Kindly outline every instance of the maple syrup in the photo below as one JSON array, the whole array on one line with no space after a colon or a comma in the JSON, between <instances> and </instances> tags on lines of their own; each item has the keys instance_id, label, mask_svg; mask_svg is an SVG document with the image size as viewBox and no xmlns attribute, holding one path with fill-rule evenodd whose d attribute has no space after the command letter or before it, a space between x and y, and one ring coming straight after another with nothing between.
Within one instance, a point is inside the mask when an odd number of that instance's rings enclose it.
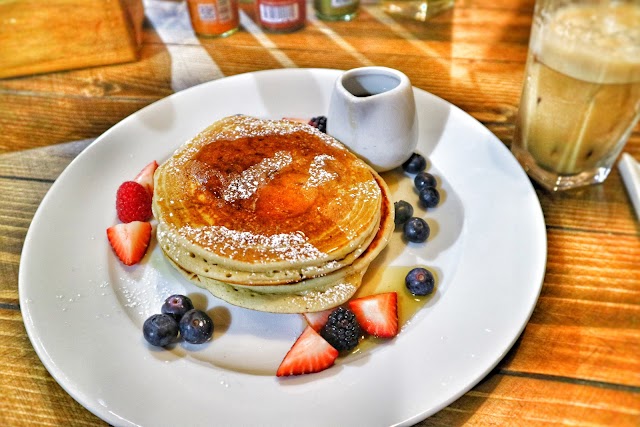
<instances>
[{"instance_id":1,"label":"maple syrup","mask_svg":"<svg viewBox=\"0 0 640 427\"><path fill-rule=\"evenodd\" d=\"M396 292L398 296L398 312L399 330L409 323L416 313L420 311L424 306L433 296L438 288L432 294L425 296L417 296L413 295L406 289L405 282L405 278L408 272L416 266L394 266L372 265L363 278L362 284L352 299L366 296L389 292ZM362 338L359 343L348 355L363 354L380 345L390 342L390 340L367 335Z\"/></svg>"}]
</instances>

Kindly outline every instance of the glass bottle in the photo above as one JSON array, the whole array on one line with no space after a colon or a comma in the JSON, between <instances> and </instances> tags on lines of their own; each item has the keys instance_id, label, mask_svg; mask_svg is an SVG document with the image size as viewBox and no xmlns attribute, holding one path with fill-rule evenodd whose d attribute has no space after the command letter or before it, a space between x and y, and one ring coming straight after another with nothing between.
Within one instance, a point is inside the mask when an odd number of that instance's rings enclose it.
<instances>
[{"instance_id":1,"label":"glass bottle","mask_svg":"<svg viewBox=\"0 0 640 427\"><path fill-rule=\"evenodd\" d=\"M300 29L305 25L306 19L306 0L256 0L256 14L259 24L266 30L274 32L291 32Z\"/></svg>"},{"instance_id":2,"label":"glass bottle","mask_svg":"<svg viewBox=\"0 0 640 427\"><path fill-rule=\"evenodd\" d=\"M349 21L355 18L360 2L359 0L314 0L314 8L316 12L316 15L319 19L331 21Z\"/></svg>"},{"instance_id":3,"label":"glass bottle","mask_svg":"<svg viewBox=\"0 0 640 427\"><path fill-rule=\"evenodd\" d=\"M455 0L382 0L382 7L384 11L392 15L413 19L419 21L425 21L431 17L453 8Z\"/></svg>"},{"instance_id":4,"label":"glass bottle","mask_svg":"<svg viewBox=\"0 0 640 427\"><path fill-rule=\"evenodd\" d=\"M188 8L193 28L196 34L203 36L211 36L224 37L236 32L239 26L239 17L237 0L188 0Z\"/></svg>"}]
</instances>

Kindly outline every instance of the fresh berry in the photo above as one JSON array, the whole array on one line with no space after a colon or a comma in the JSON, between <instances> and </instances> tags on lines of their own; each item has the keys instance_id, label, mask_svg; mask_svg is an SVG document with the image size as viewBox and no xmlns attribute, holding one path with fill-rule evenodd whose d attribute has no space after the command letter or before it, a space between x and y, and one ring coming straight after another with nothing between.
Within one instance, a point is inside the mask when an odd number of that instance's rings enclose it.
<instances>
[{"instance_id":1,"label":"fresh berry","mask_svg":"<svg viewBox=\"0 0 640 427\"><path fill-rule=\"evenodd\" d=\"M406 275L405 282L406 287L413 295L420 296L430 295L434 289L435 282L433 274L429 270L419 267L413 269Z\"/></svg>"},{"instance_id":2,"label":"fresh berry","mask_svg":"<svg viewBox=\"0 0 640 427\"><path fill-rule=\"evenodd\" d=\"M414 184L417 190L420 191L428 187L436 187L437 183L435 178L432 174L423 171L418 173L414 178Z\"/></svg>"},{"instance_id":3,"label":"fresh berry","mask_svg":"<svg viewBox=\"0 0 640 427\"><path fill-rule=\"evenodd\" d=\"M120 260L126 265L132 265L138 263L144 256L151 239L152 225L148 222L135 221L122 224L117 224L107 229L107 235L110 243L114 251Z\"/></svg>"},{"instance_id":4,"label":"fresh berry","mask_svg":"<svg viewBox=\"0 0 640 427\"><path fill-rule=\"evenodd\" d=\"M362 329L369 334L379 337L386 338L394 337L398 332L397 292L389 292L358 298L350 301L349 305Z\"/></svg>"},{"instance_id":5,"label":"fresh berry","mask_svg":"<svg viewBox=\"0 0 640 427\"><path fill-rule=\"evenodd\" d=\"M395 225L401 225L405 223L413 214L413 206L409 203L403 200L401 200L394 203L395 219L394 218Z\"/></svg>"},{"instance_id":6,"label":"fresh berry","mask_svg":"<svg viewBox=\"0 0 640 427\"><path fill-rule=\"evenodd\" d=\"M316 117L312 117L309 122L308 124L314 127L315 127L322 132L326 133L327 131L327 117L325 116L318 116Z\"/></svg>"},{"instance_id":7,"label":"fresh berry","mask_svg":"<svg viewBox=\"0 0 640 427\"><path fill-rule=\"evenodd\" d=\"M175 294L177 295L172 295L166 299L161 308L161 313L171 315L176 321L180 321L184 314L190 310L194 308L192 301L186 296Z\"/></svg>"},{"instance_id":8,"label":"fresh berry","mask_svg":"<svg viewBox=\"0 0 640 427\"><path fill-rule=\"evenodd\" d=\"M165 314L155 314L148 318L143 325L143 334L145 339L151 344L155 346L164 347L175 341L178 337L179 329L178 324L173 317Z\"/></svg>"},{"instance_id":9,"label":"fresh berry","mask_svg":"<svg viewBox=\"0 0 640 427\"><path fill-rule=\"evenodd\" d=\"M430 234L430 227L424 219L416 217L412 217L405 223L403 229L405 238L409 241L415 243L419 243L423 242L427 240Z\"/></svg>"},{"instance_id":10,"label":"fresh berry","mask_svg":"<svg viewBox=\"0 0 640 427\"><path fill-rule=\"evenodd\" d=\"M154 160L143 168L140 172L134 179L134 181L140 184L147 190L150 195L153 195L154 183L154 172L158 167L158 163Z\"/></svg>"},{"instance_id":11,"label":"fresh berry","mask_svg":"<svg viewBox=\"0 0 640 427\"><path fill-rule=\"evenodd\" d=\"M312 373L321 371L333 365L340 352L333 347L323 338L311 326L307 326L288 352L279 366L276 373L277 377Z\"/></svg>"},{"instance_id":12,"label":"fresh berry","mask_svg":"<svg viewBox=\"0 0 640 427\"><path fill-rule=\"evenodd\" d=\"M323 311L315 312L303 313L303 317L304 317L308 325L312 327L316 331L320 331L327 322L329 316L333 311L333 309L328 309Z\"/></svg>"},{"instance_id":13,"label":"fresh berry","mask_svg":"<svg viewBox=\"0 0 640 427\"><path fill-rule=\"evenodd\" d=\"M427 163L425 157L417 153L413 153L408 160L403 163L402 166L403 170L409 173L416 174L424 170L425 170Z\"/></svg>"},{"instance_id":14,"label":"fresh berry","mask_svg":"<svg viewBox=\"0 0 640 427\"><path fill-rule=\"evenodd\" d=\"M128 223L134 221L148 221L152 216L152 198L148 191L140 184L134 181L126 181L118 188L116 196L116 209L118 217L123 223Z\"/></svg>"},{"instance_id":15,"label":"fresh berry","mask_svg":"<svg viewBox=\"0 0 640 427\"><path fill-rule=\"evenodd\" d=\"M436 207L439 203L440 199L440 195L437 189L433 187L426 187L419 192L419 199L422 205L428 208L432 208Z\"/></svg>"},{"instance_id":16,"label":"fresh berry","mask_svg":"<svg viewBox=\"0 0 640 427\"><path fill-rule=\"evenodd\" d=\"M330 314L326 323L320 332L321 336L338 351L349 351L356 347L362 334L362 331L353 312L345 307L339 307Z\"/></svg>"},{"instance_id":17,"label":"fresh berry","mask_svg":"<svg viewBox=\"0 0 640 427\"><path fill-rule=\"evenodd\" d=\"M186 312L182 317L179 323L179 328L182 338L186 341L193 344L201 344L211 339L213 333L214 327L213 321L208 314L201 310L193 309Z\"/></svg>"}]
</instances>

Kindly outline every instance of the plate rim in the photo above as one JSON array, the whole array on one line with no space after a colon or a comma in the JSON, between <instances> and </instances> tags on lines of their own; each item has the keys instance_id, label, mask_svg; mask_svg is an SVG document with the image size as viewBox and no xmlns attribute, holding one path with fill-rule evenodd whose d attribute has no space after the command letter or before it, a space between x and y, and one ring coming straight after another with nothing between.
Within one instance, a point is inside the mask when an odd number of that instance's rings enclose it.
<instances>
[{"instance_id":1,"label":"plate rim","mask_svg":"<svg viewBox=\"0 0 640 427\"><path fill-rule=\"evenodd\" d=\"M33 347L43 365L61 387L85 408L103 420L113 422L119 420L105 418L105 413L87 404L88 395L70 385L67 377L56 369L54 361L49 358L42 342L36 334L36 326L32 322L30 314L31 307L27 304L28 294L25 283L27 276L26 266L29 262L22 262L28 257L33 236L33 224L40 220L53 189L62 184L67 173L77 163L83 162L86 156L90 156L92 151L109 139L109 135L116 129L127 124L133 117L158 107L156 104L168 102L179 97L187 97L189 93L198 92L205 86L224 84L231 79L241 79L260 74L293 74L304 72L332 75L343 71L323 68L302 68L298 69L285 69L263 70L240 74L200 84L160 99L142 108L114 125L98 137L67 165L42 199L33 217L26 235L20 258L18 281L19 300L26 330ZM547 235L543 212L533 186L522 170L522 178L528 182L529 190L537 202L537 211L532 213L535 224L543 233L536 233L540 251L538 277L534 279L537 284L535 298L531 301L526 318L519 327L518 331L500 352L500 356L482 373L465 387L453 394L439 405L399 421L399 424L418 422L449 405L472 388L494 368L504 357L512 347L524 330L536 306L542 287L546 271L547 247ZM509 150L498 138L479 121L453 104L424 90L414 87L414 90L425 94L446 104L473 121L493 140L492 145L499 143L500 149Z\"/></svg>"}]
</instances>

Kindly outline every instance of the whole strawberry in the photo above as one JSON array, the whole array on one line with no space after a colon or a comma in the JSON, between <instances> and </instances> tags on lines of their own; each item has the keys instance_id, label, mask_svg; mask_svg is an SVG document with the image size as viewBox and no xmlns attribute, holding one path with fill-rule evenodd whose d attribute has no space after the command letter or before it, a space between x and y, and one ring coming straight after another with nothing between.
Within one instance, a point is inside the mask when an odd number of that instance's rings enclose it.
<instances>
[{"instance_id":1,"label":"whole strawberry","mask_svg":"<svg viewBox=\"0 0 640 427\"><path fill-rule=\"evenodd\" d=\"M148 221L152 216L152 197L144 186L137 182L133 181L125 181L119 188L116 195L116 209L119 220L124 223L128 223L134 221Z\"/></svg>"}]
</instances>

